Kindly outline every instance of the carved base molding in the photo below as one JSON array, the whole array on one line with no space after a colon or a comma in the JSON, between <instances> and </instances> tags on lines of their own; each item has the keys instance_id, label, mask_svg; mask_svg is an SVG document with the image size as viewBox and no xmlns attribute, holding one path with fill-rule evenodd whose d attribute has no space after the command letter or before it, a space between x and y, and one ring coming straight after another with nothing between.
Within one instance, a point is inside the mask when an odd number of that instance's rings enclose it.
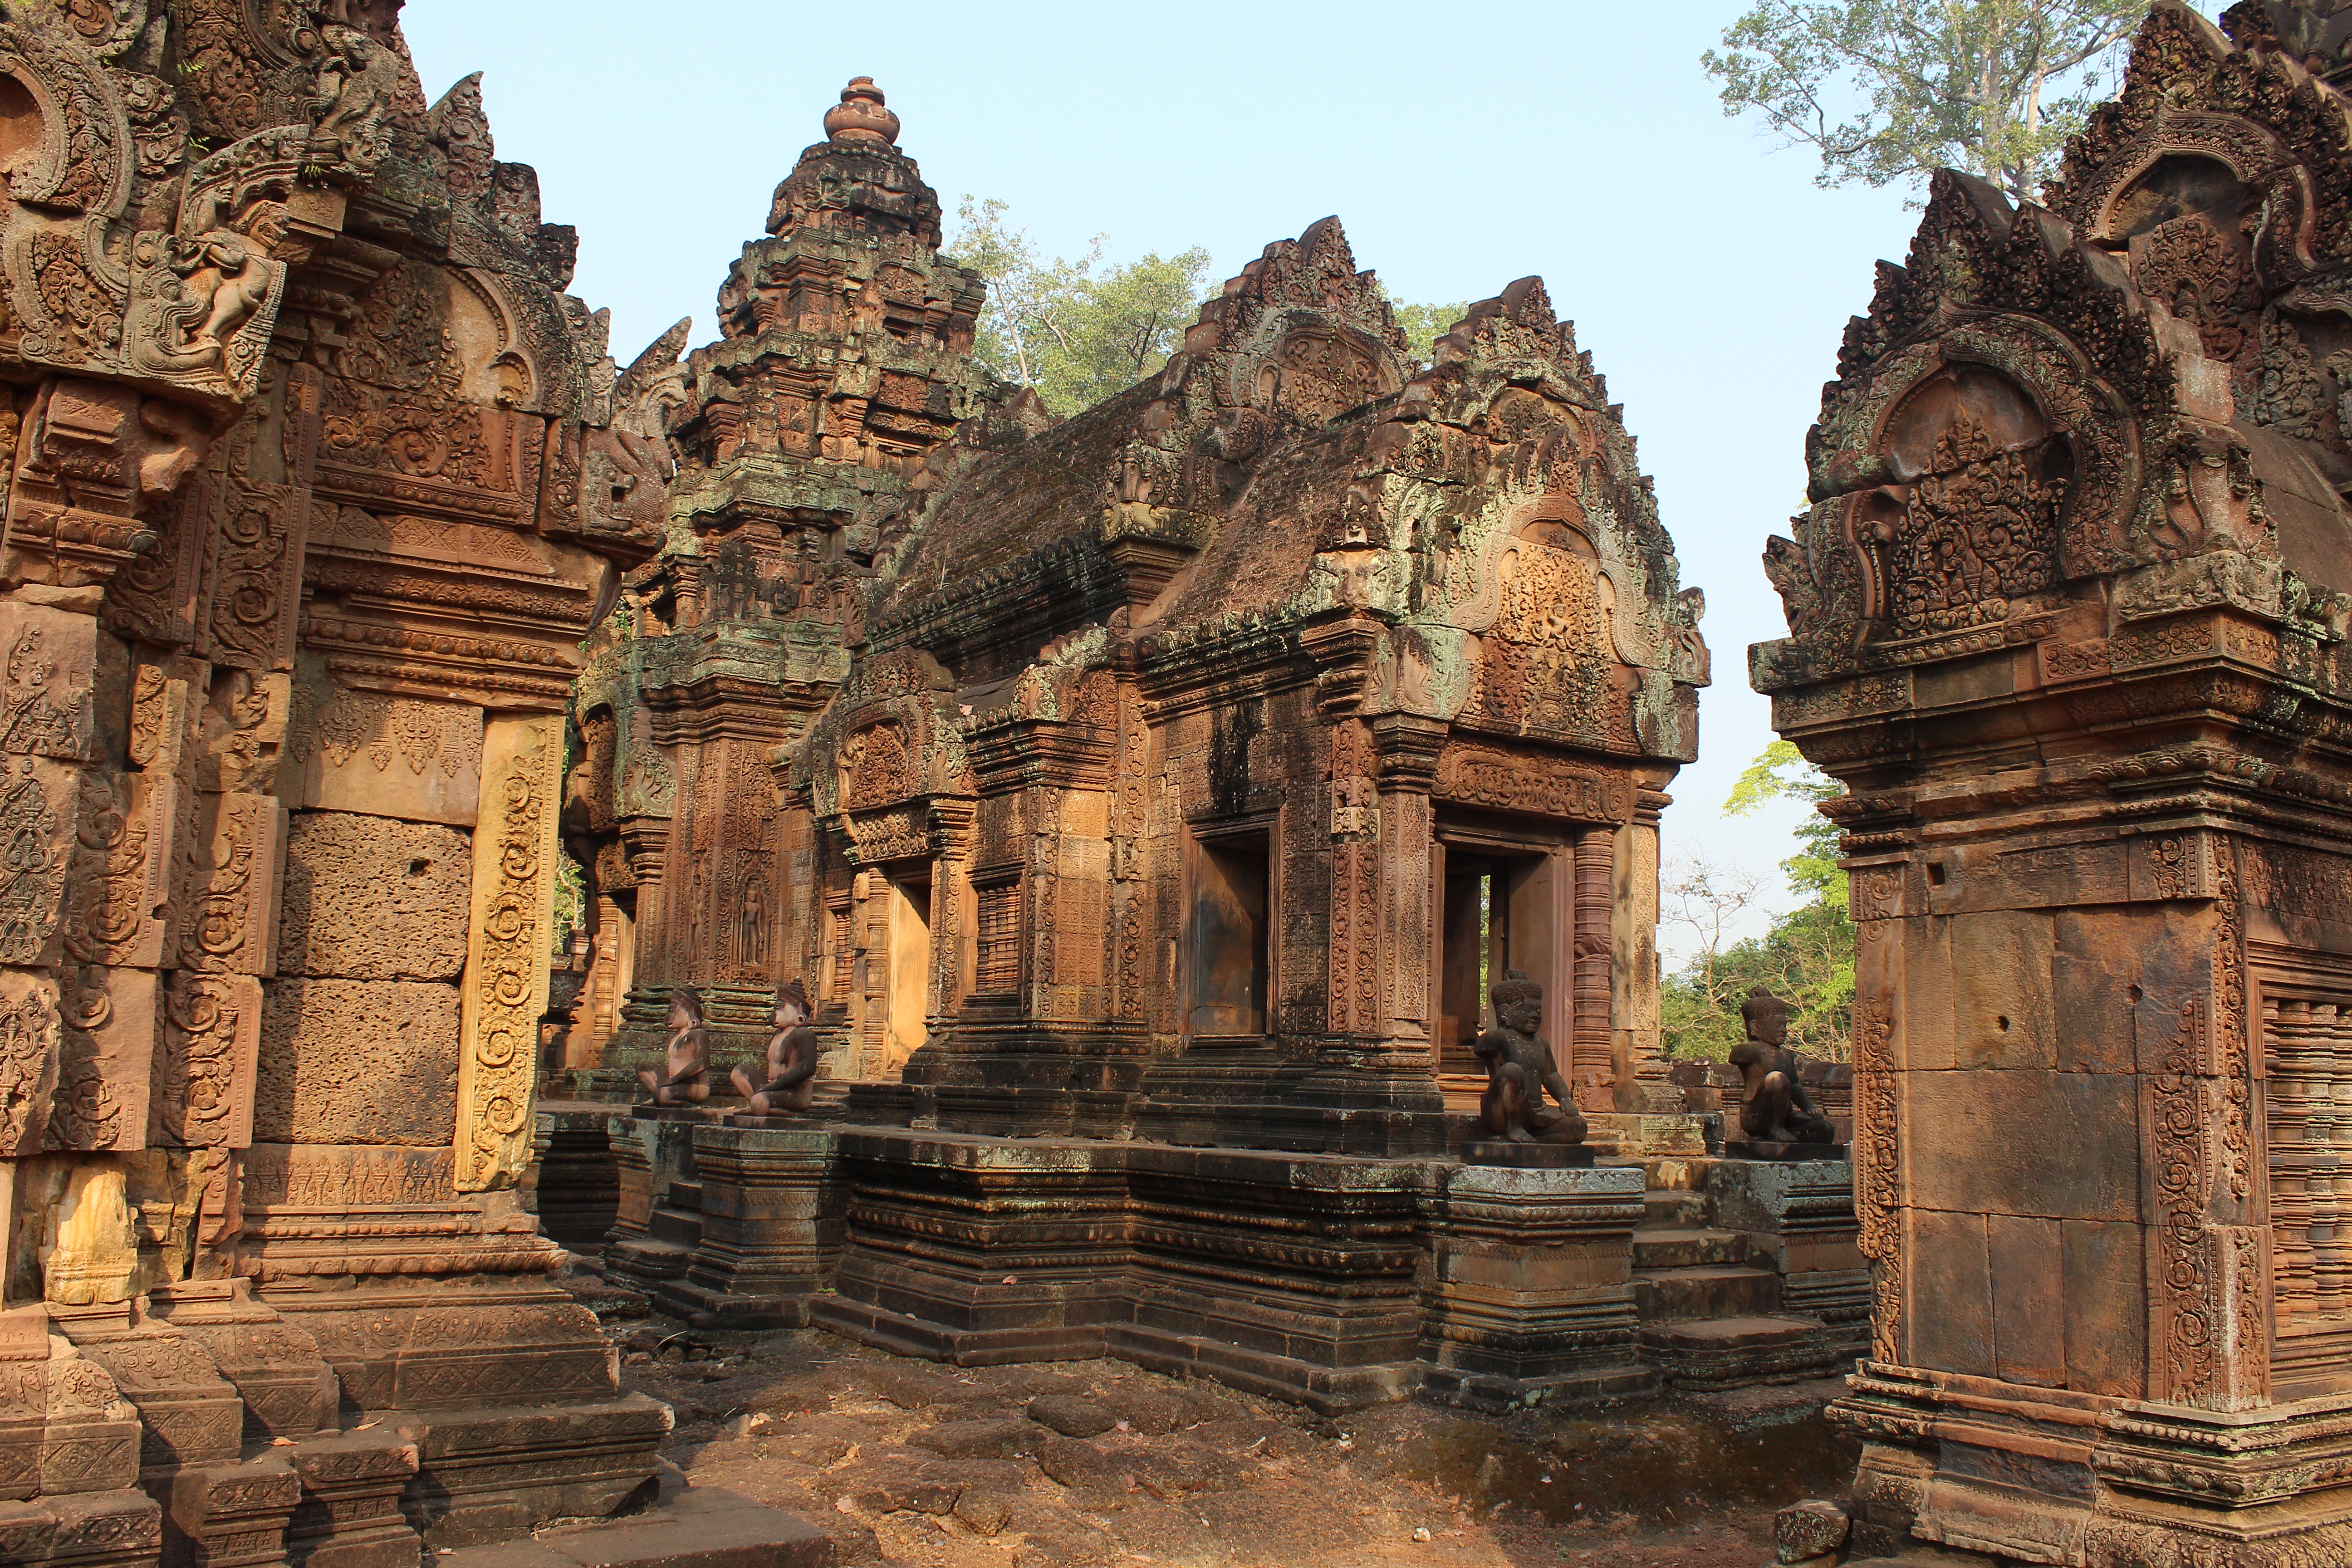
<instances>
[{"instance_id":1,"label":"carved base molding","mask_svg":"<svg viewBox=\"0 0 2352 1568\"><path fill-rule=\"evenodd\" d=\"M1002 1138L819 1118L725 1119L702 1110L610 1118L620 1168L621 1212L605 1250L605 1270L701 1327L815 1326L900 1352L969 1365L1111 1355L1172 1374L1204 1376L1328 1413L1415 1394L1485 1409L1612 1398L1653 1391L1659 1378L1639 1348L1632 1288L1632 1235L1643 1214L1643 1173L1630 1167L1522 1171L1465 1166L1439 1157L1366 1158L1092 1139Z\"/></svg>"},{"instance_id":2,"label":"carved base molding","mask_svg":"<svg viewBox=\"0 0 2352 1568\"><path fill-rule=\"evenodd\" d=\"M1855 1490L1854 1554L1893 1555L1918 1541L2013 1562L2083 1564L2084 1568L2168 1568L2187 1561L2220 1568L2315 1568L2344 1561L2352 1546L2352 1496L2341 1484L2352 1458L2352 1398L2339 1397L2234 1414L2111 1399L1864 1361L1830 1416L1866 1439Z\"/></svg>"}]
</instances>

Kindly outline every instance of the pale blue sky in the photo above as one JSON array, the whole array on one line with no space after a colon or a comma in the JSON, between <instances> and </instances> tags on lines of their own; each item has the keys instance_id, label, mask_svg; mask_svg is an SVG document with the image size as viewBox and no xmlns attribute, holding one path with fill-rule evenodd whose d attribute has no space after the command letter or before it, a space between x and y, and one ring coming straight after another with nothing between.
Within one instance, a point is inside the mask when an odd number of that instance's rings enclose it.
<instances>
[{"instance_id":1,"label":"pale blue sky","mask_svg":"<svg viewBox=\"0 0 2352 1568\"><path fill-rule=\"evenodd\" d=\"M1664 824L1668 857L1696 847L1772 873L1794 816L1725 820L1718 808L1738 772L1769 739L1768 705L1745 685L1746 645L1783 630L1758 556L1801 498L1803 441L1848 316L1867 308L1876 258L1903 258L1915 220L1898 191L1818 190L1813 158L1722 113L1697 58L1741 8L1738 3L1676 5L1196 1L1161 7L1028 2L791 5L741 0L411 0L403 18L429 99L478 68L499 156L538 167L547 218L581 230L577 294L613 311L614 354L623 363L682 314L709 339L716 287L847 77L871 74L904 122L901 140L951 212L961 194L1003 198L1045 248L1073 254L1104 232L1110 259L1207 246L1217 279L1327 213L1340 215L1357 256L1402 300L1476 300L1538 273L1623 407L1682 561L1683 583L1706 589L1717 683L1702 700L1702 761L1681 774Z\"/></svg>"}]
</instances>

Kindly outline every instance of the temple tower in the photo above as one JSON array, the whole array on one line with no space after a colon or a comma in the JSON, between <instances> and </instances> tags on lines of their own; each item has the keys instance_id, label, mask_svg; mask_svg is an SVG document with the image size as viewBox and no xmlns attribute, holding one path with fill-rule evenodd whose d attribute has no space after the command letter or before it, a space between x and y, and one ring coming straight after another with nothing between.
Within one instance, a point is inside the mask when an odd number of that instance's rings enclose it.
<instances>
[{"instance_id":1,"label":"temple tower","mask_svg":"<svg viewBox=\"0 0 2352 1568\"><path fill-rule=\"evenodd\" d=\"M670 987L697 987L721 1061L745 1058L764 1045L766 1006L779 981L799 976L820 1001L838 1076L867 1076L903 1061L927 1037L928 888L884 870L851 869L830 879L831 902L804 899L838 857L784 801L772 765L847 677L873 582L900 539L887 527L929 483L928 461L964 420L1013 402L1013 393L970 357L985 283L940 255L940 206L913 161L896 146L900 123L869 79L858 78L824 118L828 139L807 149L774 195L764 237L746 245L719 293L719 340L695 351L661 401L677 468L667 489L667 542L658 559L630 578L623 623L607 630L574 705L588 747L571 790L571 840L614 912L630 922L632 978L609 1046L583 1038L576 1065L610 1069L588 1082L629 1084L628 1068L658 1057ZM611 1007L617 961L587 1005Z\"/></svg>"}]
</instances>

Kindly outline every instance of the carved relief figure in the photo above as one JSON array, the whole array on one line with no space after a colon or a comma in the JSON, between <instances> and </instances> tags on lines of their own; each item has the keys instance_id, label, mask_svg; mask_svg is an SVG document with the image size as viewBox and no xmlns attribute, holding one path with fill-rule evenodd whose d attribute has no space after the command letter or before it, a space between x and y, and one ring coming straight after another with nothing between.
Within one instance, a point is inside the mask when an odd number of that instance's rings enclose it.
<instances>
[{"instance_id":1,"label":"carved relief figure","mask_svg":"<svg viewBox=\"0 0 2352 1568\"><path fill-rule=\"evenodd\" d=\"M816 1033L806 1024L814 1008L801 980L794 978L779 988L772 1016L774 1030L765 1054L768 1081L755 1088L741 1068L732 1069L730 1076L737 1090L746 1098L752 1115L768 1115L778 1110L803 1111L811 1105L819 1046Z\"/></svg>"},{"instance_id":2,"label":"carved relief figure","mask_svg":"<svg viewBox=\"0 0 2352 1568\"><path fill-rule=\"evenodd\" d=\"M1804 1088L1796 1054L1786 1047L1789 1005L1758 986L1740 1006L1748 1037L1730 1054L1729 1061L1740 1070L1743 1080L1740 1127L1749 1138L1762 1142L1830 1143L1836 1142L1835 1125L1822 1116Z\"/></svg>"},{"instance_id":3,"label":"carved relief figure","mask_svg":"<svg viewBox=\"0 0 2352 1568\"><path fill-rule=\"evenodd\" d=\"M354 28L331 24L320 31L329 52L320 64L314 104L319 115L304 153L309 160L319 164L373 163L381 154L382 126L399 85L399 63L390 51Z\"/></svg>"},{"instance_id":4,"label":"carved relief figure","mask_svg":"<svg viewBox=\"0 0 2352 1568\"><path fill-rule=\"evenodd\" d=\"M678 986L672 991L668 1019L671 1033L667 1047L667 1072L658 1076L651 1069L641 1070L638 1077L655 1104L676 1105L706 1101L709 1096L708 1040L699 995L689 987Z\"/></svg>"},{"instance_id":5,"label":"carved relief figure","mask_svg":"<svg viewBox=\"0 0 2352 1568\"><path fill-rule=\"evenodd\" d=\"M1550 1045L1540 1034L1544 987L1515 968L1491 992L1495 1027L1477 1036L1471 1048L1488 1071L1489 1082L1481 1100L1481 1118L1494 1137L1515 1142L1578 1143L1583 1140L1587 1127L1556 1064ZM1547 1091L1557 1104L1546 1104Z\"/></svg>"},{"instance_id":6,"label":"carved relief figure","mask_svg":"<svg viewBox=\"0 0 2352 1568\"><path fill-rule=\"evenodd\" d=\"M231 342L266 304L278 278L262 255L240 234L217 229L191 241L170 236L142 248L152 277L155 302L146 321L147 330L132 340L133 357L139 368L154 373L184 374L226 364ZM242 374L240 365L227 367L233 375Z\"/></svg>"}]
</instances>

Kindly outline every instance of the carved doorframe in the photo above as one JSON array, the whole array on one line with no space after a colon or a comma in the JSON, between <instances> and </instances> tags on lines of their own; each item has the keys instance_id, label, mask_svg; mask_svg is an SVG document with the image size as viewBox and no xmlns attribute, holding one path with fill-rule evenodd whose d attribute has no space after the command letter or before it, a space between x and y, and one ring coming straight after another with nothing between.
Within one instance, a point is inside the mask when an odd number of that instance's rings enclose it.
<instances>
[{"instance_id":1,"label":"carved doorframe","mask_svg":"<svg viewBox=\"0 0 2352 1568\"><path fill-rule=\"evenodd\" d=\"M1445 887L1449 860L1457 854L1541 862L1540 878L1545 888L1540 909L1550 928L1537 951L1545 962L1542 973L1529 972L1544 984L1543 1032L1563 1077L1569 1076L1574 1061L1575 924L1575 845L1580 834L1575 825L1554 823L1516 828L1486 819L1467 818L1440 804L1433 831L1438 858L1434 872L1436 888ZM1436 900L1438 917L1431 922L1431 1017L1440 1018L1443 999L1445 922L1442 890ZM1516 927L1531 910L1515 905L1508 917ZM1444 1077L1439 1051L1432 1050L1432 1073ZM1515 931L1508 957L1520 956ZM1477 1001L1482 1017L1488 1000L1482 995Z\"/></svg>"}]
</instances>

